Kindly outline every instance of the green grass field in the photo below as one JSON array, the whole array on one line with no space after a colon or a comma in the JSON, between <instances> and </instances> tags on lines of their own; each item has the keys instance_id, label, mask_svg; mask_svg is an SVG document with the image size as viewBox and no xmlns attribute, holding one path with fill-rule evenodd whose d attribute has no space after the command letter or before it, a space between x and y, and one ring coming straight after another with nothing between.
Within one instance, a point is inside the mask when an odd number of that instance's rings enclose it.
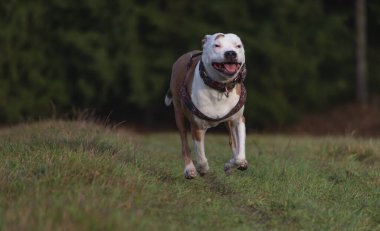
<instances>
[{"instance_id":1,"label":"green grass field","mask_svg":"<svg viewBox=\"0 0 380 231\"><path fill-rule=\"evenodd\" d=\"M132 132L108 129L90 122L46 121L0 129L0 230L286 230L380 230L380 140L349 137L325 137L321 138L249 134L247 138L247 157L250 164L248 171L235 171L227 177L223 170L224 163L231 157L227 135L209 133L206 137L206 151L211 170L208 175L187 181L183 176L183 168L180 153L180 141L176 133L156 133L141 135Z\"/></svg>"}]
</instances>

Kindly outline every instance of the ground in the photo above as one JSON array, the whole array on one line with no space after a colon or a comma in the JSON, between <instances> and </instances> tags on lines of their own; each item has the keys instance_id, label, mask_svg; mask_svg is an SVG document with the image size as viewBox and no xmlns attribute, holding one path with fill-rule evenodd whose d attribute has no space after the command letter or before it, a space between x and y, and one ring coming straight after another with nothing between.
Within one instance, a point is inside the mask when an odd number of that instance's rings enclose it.
<instances>
[{"instance_id":1,"label":"ground","mask_svg":"<svg viewBox=\"0 0 380 231\"><path fill-rule=\"evenodd\" d=\"M0 230L52 230L56 231L75 230L87 231L120 230L216 230L327 230L380 230L380 211L379 207L380 189L380 139L357 138L350 136L338 137L328 136L320 137L258 134L248 134L246 141L247 158L250 165L246 171L235 170L227 177L223 169L225 161L230 160L231 152L226 134L207 134L205 147L210 166L209 174L187 181L183 175L180 140L177 132L159 132L143 134L112 126L86 121L49 120L32 123L21 124L0 130Z\"/></svg>"}]
</instances>

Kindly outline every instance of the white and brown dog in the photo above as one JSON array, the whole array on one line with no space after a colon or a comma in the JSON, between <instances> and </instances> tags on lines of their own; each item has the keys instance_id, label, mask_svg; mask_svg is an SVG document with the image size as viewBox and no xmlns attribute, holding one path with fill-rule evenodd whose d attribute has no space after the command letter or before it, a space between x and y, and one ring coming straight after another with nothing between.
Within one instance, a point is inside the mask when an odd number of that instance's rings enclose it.
<instances>
[{"instance_id":1,"label":"white and brown dog","mask_svg":"<svg viewBox=\"0 0 380 231\"><path fill-rule=\"evenodd\" d=\"M231 169L236 168L240 170L246 170L248 166L245 153L245 141L246 137L245 124L245 120L243 115L246 92L243 82L246 75L244 47L239 37L234 34L229 34L218 33L211 35L206 35L202 41L203 47L203 51L191 51L181 56L173 65L170 84L170 88L166 94L165 103L168 107L173 101L176 123L180 134L182 145L182 153L185 166L184 173L186 178L190 179L194 178L197 174L204 175L209 169L208 161L205 155L204 142L205 133L208 128L213 127L223 122L227 125L230 135L230 144L233 154L232 159L227 162L224 167L225 172L229 173ZM194 164L191 158L187 138L186 118L190 122L190 126L193 140L196 164Z\"/></svg>"}]
</instances>

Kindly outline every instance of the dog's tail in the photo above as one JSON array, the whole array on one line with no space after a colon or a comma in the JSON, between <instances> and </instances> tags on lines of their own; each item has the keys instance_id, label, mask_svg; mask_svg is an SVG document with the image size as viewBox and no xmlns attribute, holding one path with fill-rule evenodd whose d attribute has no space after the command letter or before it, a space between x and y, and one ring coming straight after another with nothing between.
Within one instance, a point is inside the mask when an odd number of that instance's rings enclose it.
<instances>
[{"instance_id":1,"label":"dog's tail","mask_svg":"<svg viewBox=\"0 0 380 231\"><path fill-rule=\"evenodd\" d=\"M169 89L166 94L165 99L165 105L168 106L172 103L172 93L170 89Z\"/></svg>"}]
</instances>

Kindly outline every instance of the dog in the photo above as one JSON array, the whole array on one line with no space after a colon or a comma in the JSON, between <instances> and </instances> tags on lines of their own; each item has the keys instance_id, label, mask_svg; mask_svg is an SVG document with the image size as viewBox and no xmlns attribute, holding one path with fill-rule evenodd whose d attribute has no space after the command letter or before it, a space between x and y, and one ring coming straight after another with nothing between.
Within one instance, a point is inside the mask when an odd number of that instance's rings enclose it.
<instances>
[{"instance_id":1,"label":"dog","mask_svg":"<svg viewBox=\"0 0 380 231\"><path fill-rule=\"evenodd\" d=\"M244 109L244 103L246 99L246 91L243 82L246 76L245 57L244 47L241 40L237 35L233 34L216 33L212 35L206 35L202 41L202 51L195 50L187 53L178 58L173 65L170 82L170 86L165 98L165 103L168 107L173 102L176 125L179 131L182 145L182 155L184 163L184 176L188 179L194 179L198 174L202 176L209 170L209 165L205 154L204 143L205 134L208 129L216 126L221 123L225 123L229 132L229 141L232 151L232 158L224 166L224 171L228 174L235 168L245 171L248 167L248 163L246 159L245 148L246 130L245 126ZM190 155L190 150L187 138L188 128L185 120L189 121L194 148L195 158L195 165Z\"/></svg>"}]
</instances>

